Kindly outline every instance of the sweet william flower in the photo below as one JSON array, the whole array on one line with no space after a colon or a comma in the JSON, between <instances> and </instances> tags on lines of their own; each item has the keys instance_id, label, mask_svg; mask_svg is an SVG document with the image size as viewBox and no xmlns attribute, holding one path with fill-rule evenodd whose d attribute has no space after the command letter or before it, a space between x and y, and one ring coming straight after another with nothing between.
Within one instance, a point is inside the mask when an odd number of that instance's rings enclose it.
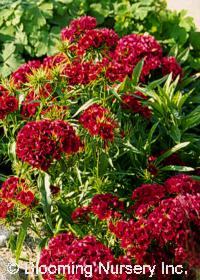
<instances>
[{"instance_id":1,"label":"sweet william flower","mask_svg":"<svg viewBox=\"0 0 200 280\"><path fill-rule=\"evenodd\" d=\"M13 209L16 204L19 203L26 206L30 206L33 202L35 198L35 197L32 191L30 191L24 180L14 176L10 176L3 184L0 190L0 218L6 218L9 211Z\"/></svg>"},{"instance_id":2,"label":"sweet william flower","mask_svg":"<svg viewBox=\"0 0 200 280\"><path fill-rule=\"evenodd\" d=\"M0 195L1 198L10 199L11 199L15 198L19 183L19 178L14 176L12 176L8 178L2 185ZM25 183L24 182L24 180L21 180L21 184Z\"/></svg>"},{"instance_id":3,"label":"sweet william flower","mask_svg":"<svg viewBox=\"0 0 200 280\"><path fill-rule=\"evenodd\" d=\"M67 123L67 122L59 120L54 121L48 120L38 121L28 122L19 132L17 136L16 149L17 156L24 161L28 163L34 167L41 169L45 171L49 168L53 160L60 160L62 153L69 155L78 152L82 145L80 138L76 134L72 126Z\"/></svg>"},{"instance_id":4,"label":"sweet william flower","mask_svg":"<svg viewBox=\"0 0 200 280\"><path fill-rule=\"evenodd\" d=\"M129 94L124 94L122 97L122 109L127 110L129 110L133 112L134 113L138 113L142 116L147 119L150 119L152 115L152 111L146 106L142 105L141 101L139 100L146 99L148 98L140 92L136 92L135 91L134 96ZM138 99L137 97L138 95Z\"/></svg>"},{"instance_id":5,"label":"sweet william flower","mask_svg":"<svg viewBox=\"0 0 200 280\"><path fill-rule=\"evenodd\" d=\"M71 216L73 221L84 220L82 221L88 220L88 213L90 213L90 207L86 206L82 206L84 207L79 207L77 208L73 211Z\"/></svg>"},{"instance_id":6,"label":"sweet william flower","mask_svg":"<svg viewBox=\"0 0 200 280\"><path fill-rule=\"evenodd\" d=\"M34 198L34 194L30 191L26 192L27 191L21 191L21 192L17 194L16 199L17 200L21 202L23 204L27 206L28 206L33 202Z\"/></svg>"},{"instance_id":7,"label":"sweet william flower","mask_svg":"<svg viewBox=\"0 0 200 280\"><path fill-rule=\"evenodd\" d=\"M188 175L184 174L179 174L177 175L172 177L166 180L165 183L166 191L170 194L177 194L175 195L182 194L188 194L186 193L192 194L196 194L200 193L200 183L197 181L193 179Z\"/></svg>"},{"instance_id":8,"label":"sweet william flower","mask_svg":"<svg viewBox=\"0 0 200 280\"><path fill-rule=\"evenodd\" d=\"M39 266L44 265L48 266L53 265L57 266L60 265L68 265L72 267L72 264L81 266L90 265L92 266L92 280L126 280L130 279L135 280L135 277L129 278L124 272L122 275L108 274L102 270L101 275L99 272L99 263L102 263L105 267L109 261L109 263L115 265L121 262L130 264L130 261L126 258L121 257L119 260L114 257L110 249L97 240L95 237L90 235L86 236L82 239L75 238L72 234L68 233L63 233L54 237L50 240L47 248L42 250L40 257ZM69 272L66 270L60 276L67 280L78 280L82 279L85 280L89 278L86 275L81 273L80 269L75 273ZM48 280L57 279L55 278L59 276L57 271L53 274L47 273L43 275L43 279Z\"/></svg>"},{"instance_id":9,"label":"sweet william flower","mask_svg":"<svg viewBox=\"0 0 200 280\"><path fill-rule=\"evenodd\" d=\"M162 60L162 71L163 75L166 75L172 73L172 77L174 81L178 75L180 77L180 80L183 76L183 71L181 67L176 60L175 57L164 57Z\"/></svg>"},{"instance_id":10,"label":"sweet william flower","mask_svg":"<svg viewBox=\"0 0 200 280\"><path fill-rule=\"evenodd\" d=\"M1 95L0 96L0 119L4 119L9 113L11 113L15 112L18 108L18 99L14 96L8 95L10 94L6 91L3 91Z\"/></svg>"},{"instance_id":11,"label":"sweet william flower","mask_svg":"<svg viewBox=\"0 0 200 280\"><path fill-rule=\"evenodd\" d=\"M32 74L34 69L37 69L41 67L41 62L38 60L32 60L20 66L16 71L12 73L11 78L14 84L17 88L19 88L25 83L28 81L28 75Z\"/></svg>"},{"instance_id":12,"label":"sweet william flower","mask_svg":"<svg viewBox=\"0 0 200 280\"><path fill-rule=\"evenodd\" d=\"M117 123L109 117L109 111L105 108L97 104L93 104L80 115L79 121L83 126L83 127L87 129L92 136L96 136L98 135L105 141L113 141L114 139L114 130L117 126Z\"/></svg>"},{"instance_id":13,"label":"sweet william flower","mask_svg":"<svg viewBox=\"0 0 200 280\"><path fill-rule=\"evenodd\" d=\"M0 218L5 219L9 211L14 207L14 203L12 202L8 202L4 200L0 201Z\"/></svg>"}]
</instances>

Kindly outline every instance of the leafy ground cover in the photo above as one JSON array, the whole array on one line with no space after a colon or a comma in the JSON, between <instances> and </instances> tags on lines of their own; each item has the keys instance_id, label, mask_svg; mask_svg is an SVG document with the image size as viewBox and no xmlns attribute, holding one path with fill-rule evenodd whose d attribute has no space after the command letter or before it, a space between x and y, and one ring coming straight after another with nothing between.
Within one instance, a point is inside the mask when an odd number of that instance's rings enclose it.
<instances>
[{"instance_id":1,"label":"leafy ground cover","mask_svg":"<svg viewBox=\"0 0 200 280\"><path fill-rule=\"evenodd\" d=\"M166 53L165 45L160 44L152 35L135 33L120 37L113 29L97 28L96 17L85 16L71 21L69 26L62 29L59 50L56 54L24 63L6 79L1 79L0 94L0 119L3 132L1 142L3 154L11 168L9 176L1 174L2 185L0 192L0 221L5 224L15 226L19 235L12 235L9 244L19 262L24 240L28 231L33 231L39 238L39 265L93 265L93 279L147 279L151 270L145 271L144 275L128 274L125 270L118 274L99 273L97 267L99 262L105 265L109 262L114 265L155 265L156 269L155 279L177 279L178 275L163 274L161 268L162 263L182 266L183 272L182 279L197 279L200 261L200 220L199 133L200 113L198 90L194 86L199 77L188 66L189 50L182 51L177 58ZM47 272L40 277L44 279L86 279L88 275L56 270L53 275Z\"/></svg>"}]
</instances>

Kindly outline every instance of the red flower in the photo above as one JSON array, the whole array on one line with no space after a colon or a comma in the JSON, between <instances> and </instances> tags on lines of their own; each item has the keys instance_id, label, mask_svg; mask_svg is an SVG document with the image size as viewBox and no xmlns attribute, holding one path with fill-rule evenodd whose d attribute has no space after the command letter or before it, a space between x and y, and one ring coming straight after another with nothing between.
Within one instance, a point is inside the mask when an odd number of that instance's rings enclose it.
<instances>
[{"instance_id":1,"label":"red flower","mask_svg":"<svg viewBox=\"0 0 200 280\"><path fill-rule=\"evenodd\" d=\"M11 76L13 81L16 86L16 87L20 88L22 84L26 83L28 81L27 79L28 75L32 74L32 70L37 69L41 67L41 62L38 60L32 60L34 61L30 61L27 63L22 65L14 72L13 72Z\"/></svg>"},{"instance_id":2,"label":"red flower","mask_svg":"<svg viewBox=\"0 0 200 280\"><path fill-rule=\"evenodd\" d=\"M112 217L119 217L119 211L124 209L124 206L123 202L119 201L119 199L118 197L108 193L106 194L98 194L93 197L90 205L89 206L90 212L95 213L93 214L97 215L100 220L109 219Z\"/></svg>"},{"instance_id":3,"label":"red flower","mask_svg":"<svg viewBox=\"0 0 200 280\"><path fill-rule=\"evenodd\" d=\"M15 112L18 108L18 101L16 97L14 96L10 96L5 90L4 92L3 90L2 95L0 95L0 119L4 119L9 113Z\"/></svg>"},{"instance_id":4,"label":"red flower","mask_svg":"<svg viewBox=\"0 0 200 280\"><path fill-rule=\"evenodd\" d=\"M181 67L177 62L175 58L176 57L164 57L162 60L162 71L163 75L166 75L172 73L172 75L173 81L179 74L180 78L180 80L183 76L183 71Z\"/></svg>"},{"instance_id":5,"label":"red flower","mask_svg":"<svg viewBox=\"0 0 200 280\"><path fill-rule=\"evenodd\" d=\"M85 217L86 221L88 219L87 215L90 211L90 207L84 206L83 207L79 207L74 210L71 216L72 218L72 220L76 221L80 219L83 219L83 221Z\"/></svg>"},{"instance_id":6,"label":"red flower","mask_svg":"<svg viewBox=\"0 0 200 280\"><path fill-rule=\"evenodd\" d=\"M63 28L61 31L61 40L63 41L67 40L71 42L86 31L89 30L93 29L96 27L97 21L96 23L96 18L88 16L83 16L78 19L72 20L68 28Z\"/></svg>"},{"instance_id":7,"label":"red flower","mask_svg":"<svg viewBox=\"0 0 200 280\"><path fill-rule=\"evenodd\" d=\"M6 217L8 213L15 205L18 200L21 204L28 206L33 202L34 198L34 194L30 191L28 190L28 186L26 185L24 180L17 177L11 176L2 184L2 188L0 190L0 218L6 218Z\"/></svg>"},{"instance_id":8,"label":"red flower","mask_svg":"<svg viewBox=\"0 0 200 280\"><path fill-rule=\"evenodd\" d=\"M34 195L31 191L25 192L26 191L21 191L21 192L17 194L16 199L17 200L21 202L23 204L27 206L28 206L32 203L34 199Z\"/></svg>"},{"instance_id":9,"label":"red flower","mask_svg":"<svg viewBox=\"0 0 200 280\"><path fill-rule=\"evenodd\" d=\"M7 215L10 210L14 207L14 203L5 201L6 200L2 200L1 202L0 200L0 218L4 219L4 217L5 219Z\"/></svg>"},{"instance_id":10,"label":"red flower","mask_svg":"<svg viewBox=\"0 0 200 280\"><path fill-rule=\"evenodd\" d=\"M166 191L171 194L184 194L184 195L188 193L191 194L196 194L200 193L200 182L194 180L189 176L184 174L181 174L174 176L166 180L165 183Z\"/></svg>"},{"instance_id":11,"label":"red flower","mask_svg":"<svg viewBox=\"0 0 200 280\"><path fill-rule=\"evenodd\" d=\"M126 110L130 110L135 113L138 113L147 119L150 119L152 115L152 111L146 106L142 105L141 101L138 100L147 99L147 97L143 95L143 94L139 92L135 92L133 97L133 95L131 95L127 94L122 96L122 102L123 100L122 107L122 108ZM139 98L135 97L136 94Z\"/></svg>"},{"instance_id":12,"label":"red flower","mask_svg":"<svg viewBox=\"0 0 200 280\"><path fill-rule=\"evenodd\" d=\"M39 168L45 171L49 168L54 159L59 161L62 153L70 154L78 152L82 145L79 138L75 133L73 127L66 122L59 120L54 121L46 120L41 120L43 121L30 122L25 125L19 132L17 136L17 143L16 152L18 157L24 161L28 163L34 167Z\"/></svg>"},{"instance_id":13,"label":"red flower","mask_svg":"<svg viewBox=\"0 0 200 280\"><path fill-rule=\"evenodd\" d=\"M79 120L83 127L89 130L89 132L92 136L99 135L103 140L108 141L113 141L114 139L114 130L117 126L116 122L109 117L108 118L109 111L105 108L97 104L93 104L87 109L84 112L80 117Z\"/></svg>"},{"instance_id":14,"label":"red flower","mask_svg":"<svg viewBox=\"0 0 200 280\"><path fill-rule=\"evenodd\" d=\"M118 275L113 274L109 273L108 276L105 271L102 270L100 274L98 267L100 262L101 263L106 266L108 262L113 265L123 261L123 263L129 263L128 258L124 258L117 260L113 255L110 249L98 241L96 239L94 236L87 236L82 239L75 238L72 234L68 233L62 233L52 238L49 242L47 249L43 249L40 256L39 267L43 265L47 266L54 265L58 269L58 265L69 266L75 265L79 265L84 267L88 265L92 266L92 276L91 274L93 280L101 280L105 279L114 280L137 279L134 277L129 279L125 273ZM62 269L59 276L61 276L65 279L73 280L84 279L82 280L88 279L88 275L82 273L80 269L74 272L70 271L69 272L66 268L65 273ZM47 272L48 273L43 274L43 278L48 280L55 279L59 274L57 269L53 275Z\"/></svg>"},{"instance_id":15,"label":"red flower","mask_svg":"<svg viewBox=\"0 0 200 280\"><path fill-rule=\"evenodd\" d=\"M17 189L18 187L19 182L19 178L17 177L12 176L8 178L2 185L0 196L1 198L10 199L15 198ZM24 181L21 181L21 183L24 183Z\"/></svg>"}]
</instances>

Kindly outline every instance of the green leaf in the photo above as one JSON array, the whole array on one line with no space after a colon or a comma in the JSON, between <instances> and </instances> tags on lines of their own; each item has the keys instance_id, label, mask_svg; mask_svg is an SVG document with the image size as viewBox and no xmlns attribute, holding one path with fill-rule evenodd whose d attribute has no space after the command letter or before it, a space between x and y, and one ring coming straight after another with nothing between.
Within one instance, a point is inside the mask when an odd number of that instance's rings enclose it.
<instances>
[{"instance_id":1,"label":"green leaf","mask_svg":"<svg viewBox=\"0 0 200 280\"><path fill-rule=\"evenodd\" d=\"M144 63L144 59L143 59L139 61L135 67L132 74L132 82L133 86L136 86L138 84L140 77L143 67Z\"/></svg>"},{"instance_id":2,"label":"green leaf","mask_svg":"<svg viewBox=\"0 0 200 280\"><path fill-rule=\"evenodd\" d=\"M40 173L38 177L38 186L40 191L41 197L41 201L44 213L45 218L48 225L52 232L54 232L54 229L52 224L51 215L51 205L50 188L50 176L46 173Z\"/></svg>"},{"instance_id":3,"label":"green leaf","mask_svg":"<svg viewBox=\"0 0 200 280\"><path fill-rule=\"evenodd\" d=\"M190 144L190 142L184 142L179 144L178 144L174 146L174 147L170 149L166 152L160 156L155 160L155 164L157 165L161 163L164 160L174 153L181 149L182 149Z\"/></svg>"},{"instance_id":4,"label":"green leaf","mask_svg":"<svg viewBox=\"0 0 200 280\"><path fill-rule=\"evenodd\" d=\"M195 58L190 62L190 66L197 71L200 71L200 58Z\"/></svg>"},{"instance_id":5,"label":"green leaf","mask_svg":"<svg viewBox=\"0 0 200 280\"><path fill-rule=\"evenodd\" d=\"M191 32L190 36L190 40L192 45L195 50L200 50L200 32Z\"/></svg>"},{"instance_id":6,"label":"green leaf","mask_svg":"<svg viewBox=\"0 0 200 280\"><path fill-rule=\"evenodd\" d=\"M155 131L158 126L159 122L158 122L154 124L151 129L148 135L148 138L144 146L144 150L147 150L148 149L150 153L150 147L152 143L152 138Z\"/></svg>"},{"instance_id":7,"label":"green leaf","mask_svg":"<svg viewBox=\"0 0 200 280\"><path fill-rule=\"evenodd\" d=\"M41 3L39 6L40 9L42 13L45 17L46 18L52 18L53 14L53 3L49 3L43 2L45 3Z\"/></svg>"},{"instance_id":8,"label":"green leaf","mask_svg":"<svg viewBox=\"0 0 200 280\"><path fill-rule=\"evenodd\" d=\"M152 82L148 84L147 88L151 89L152 90L157 87L157 86L162 84L163 83L168 79L168 75L165 76Z\"/></svg>"},{"instance_id":9,"label":"green leaf","mask_svg":"<svg viewBox=\"0 0 200 280\"><path fill-rule=\"evenodd\" d=\"M188 115L184 118L183 118L181 123L184 131L185 131L200 124L200 105L195 109Z\"/></svg>"},{"instance_id":10,"label":"green leaf","mask_svg":"<svg viewBox=\"0 0 200 280\"><path fill-rule=\"evenodd\" d=\"M27 216L20 227L20 229L17 239L16 247L16 251L15 254L17 263L18 263L22 250L24 241L26 237L28 228L29 225L31 220L30 216L28 216L28 218Z\"/></svg>"},{"instance_id":11,"label":"green leaf","mask_svg":"<svg viewBox=\"0 0 200 280\"><path fill-rule=\"evenodd\" d=\"M85 110L95 103L97 103L95 102L99 99L95 98L93 98L89 100L80 107L77 111L72 117L72 118L76 117L79 113Z\"/></svg>"},{"instance_id":12,"label":"green leaf","mask_svg":"<svg viewBox=\"0 0 200 280\"><path fill-rule=\"evenodd\" d=\"M170 129L168 133L169 136L173 139L175 143L180 143L181 137L181 132L179 128L177 127L179 126L173 125Z\"/></svg>"},{"instance_id":13,"label":"green leaf","mask_svg":"<svg viewBox=\"0 0 200 280\"><path fill-rule=\"evenodd\" d=\"M187 48L180 53L177 57L177 61L181 64L182 64L188 59L190 51L190 47Z\"/></svg>"},{"instance_id":14,"label":"green leaf","mask_svg":"<svg viewBox=\"0 0 200 280\"><path fill-rule=\"evenodd\" d=\"M169 54L167 55L177 57L179 49L178 51L178 45L174 45L170 50Z\"/></svg>"},{"instance_id":15,"label":"green leaf","mask_svg":"<svg viewBox=\"0 0 200 280\"><path fill-rule=\"evenodd\" d=\"M17 28L17 30L15 36L15 43L17 44L26 45L28 44L28 40L27 36L25 32L20 29L22 28Z\"/></svg>"},{"instance_id":16,"label":"green leaf","mask_svg":"<svg viewBox=\"0 0 200 280\"><path fill-rule=\"evenodd\" d=\"M68 204L64 204L60 202L58 202L57 205L59 214L61 218L65 221L69 223L72 223L72 220L71 215L74 209L74 207L72 205Z\"/></svg>"},{"instance_id":17,"label":"green leaf","mask_svg":"<svg viewBox=\"0 0 200 280\"><path fill-rule=\"evenodd\" d=\"M11 43L6 43L4 44L4 48L2 52L2 57L5 62L14 52L16 48L13 42Z\"/></svg>"},{"instance_id":18,"label":"green leaf","mask_svg":"<svg viewBox=\"0 0 200 280\"><path fill-rule=\"evenodd\" d=\"M160 170L165 171L171 171L186 172L190 172L195 170L194 168L185 166L167 165L169 166L165 166L161 168L160 169Z\"/></svg>"},{"instance_id":19,"label":"green leaf","mask_svg":"<svg viewBox=\"0 0 200 280\"><path fill-rule=\"evenodd\" d=\"M128 147L132 152L137 154L141 154L143 152L140 151L129 142L125 143L124 142L124 146Z\"/></svg>"},{"instance_id":20,"label":"green leaf","mask_svg":"<svg viewBox=\"0 0 200 280\"><path fill-rule=\"evenodd\" d=\"M200 176L192 175L191 174L191 178L195 180L200 182Z\"/></svg>"}]
</instances>

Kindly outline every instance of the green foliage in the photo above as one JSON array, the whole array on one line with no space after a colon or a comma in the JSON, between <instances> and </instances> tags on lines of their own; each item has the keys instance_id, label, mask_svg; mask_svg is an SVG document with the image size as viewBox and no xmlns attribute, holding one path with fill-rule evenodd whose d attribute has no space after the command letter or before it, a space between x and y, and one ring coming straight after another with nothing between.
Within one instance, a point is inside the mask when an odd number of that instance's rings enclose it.
<instances>
[{"instance_id":1,"label":"green foliage","mask_svg":"<svg viewBox=\"0 0 200 280\"><path fill-rule=\"evenodd\" d=\"M0 8L0 48L1 52L0 59L0 71L3 76L7 76L25 61L34 57L41 57L47 54L50 55L55 53L55 46L59 38L60 28L67 25L73 17L83 13L81 6L81 1L72 1L58 0L50 1L42 0L38 1L30 0L17 0L19 1L2 0Z\"/></svg>"}]
</instances>

